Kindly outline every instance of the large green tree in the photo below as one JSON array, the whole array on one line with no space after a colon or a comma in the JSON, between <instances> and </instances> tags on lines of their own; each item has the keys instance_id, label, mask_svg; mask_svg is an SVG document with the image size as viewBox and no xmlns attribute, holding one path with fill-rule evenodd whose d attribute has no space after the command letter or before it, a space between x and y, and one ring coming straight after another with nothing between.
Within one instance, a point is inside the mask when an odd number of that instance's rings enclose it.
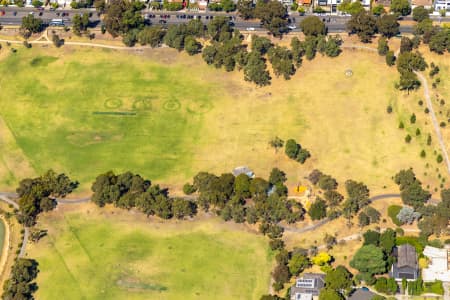
<instances>
[{"instance_id":1,"label":"large green tree","mask_svg":"<svg viewBox=\"0 0 450 300\"><path fill-rule=\"evenodd\" d=\"M361 273L374 274L382 274L386 272L386 261L382 250L374 245L364 245L356 252L353 258L350 262L350 266L356 269Z\"/></svg>"},{"instance_id":2,"label":"large green tree","mask_svg":"<svg viewBox=\"0 0 450 300\"><path fill-rule=\"evenodd\" d=\"M300 22L300 27L303 33L308 36L312 35L313 36L323 35L326 33L326 29L325 25L321 19L319 17L315 16L309 16L305 18Z\"/></svg>"},{"instance_id":3,"label":"large green tree","mask_svg":"<svg viewBox=\"0 0 450 300\"><path fill-rule=\"evenodd\" d=\"M362 11L358 13L353 15L347 24L347 28L350 34L357 34L360 39L363 43L369 43L377 30L377 22L375 17L366 11Z\"/></svg>"}]
</instances>

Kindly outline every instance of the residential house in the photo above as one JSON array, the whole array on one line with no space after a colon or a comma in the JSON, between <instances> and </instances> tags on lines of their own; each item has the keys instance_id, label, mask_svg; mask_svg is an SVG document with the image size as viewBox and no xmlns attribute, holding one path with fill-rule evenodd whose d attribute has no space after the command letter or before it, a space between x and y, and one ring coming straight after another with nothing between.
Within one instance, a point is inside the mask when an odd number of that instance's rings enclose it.
<instances>
[{"instance_id":1,"label":"residential house","mask_svg":"<svg viewBox=\"0 0 450 300\"><path fill-rule=\"evenodd\" d=\"M435 0L434 5L434 10L438 12L442 10L447 10L445 11L450 12L450 0Z\"/></svg>"},{"instance_id":2,"label":"residential house","mask_svg":"<svg viewBox=\"0 0 450 300\"><path fill-rule=\"evenodd\" d=\"M358 289L351 294L348 299L351 300L371 300L375 295L374 293L369 290L365 288L362 288Z\"/></svg>"},{"instance_id":3,"label":"residential house","mask_svg":"<svg viewBox=\"0 0 450 300\"><path fill-rule=\"evenodd\" d=\"M429 246L426 246L423 253L430 261L428 267L422 270L422 277L425 282L431 282L437 280L445 282L450 282L449 257L449 249L442 249Z\"/></svg>"},{"instance_id":4,"label":"residential house","mask_svg":"<svg viewBox=\"0 0 450 300\"><path fill-rule=\"evenodd\" d=\"M397 258L397 262L393 264L391 268L390 275L393 279L394 277L396 281L402 281L403 277L404 278L409 281L413 281L417 279L419 275L419 271L417 255L415 248L409 244L397 246L394 250L394 254Z\"/></svg>"},{"instance_id":5,"label":"residential house","mask_svg":"<svg viewBox=\"0 0 450 300\"><path fill-rule=\"evenodd\" d=\"M432 8L433 4L433 1L431 0L412 0L411 3L412 8L419 7L417 6L422 6L427 9L428 9Z\"/></svg>"},{"instance_id":6,"label":"residential house","mask_svg":"<svg viewBox=\"0 0 450 300\"><path fill-rule=\"evenodd\" d=\"M315 273L306 273L301 277L296 279L295 285L291 287L290 294L290 300L307 300L318 299L319 293L320 295L320 290L324 287L325 283L324 279L326 275Z\"/></svg>"},{"instance_id":7,"label":"residential house","mask_svg":"<svg viewBox=\"0 0 450 300\"><path fill-rule=\"evenodd\" d=\"M304 5L308 6L312 4L312 0L297 0L297 4L301 6Z\"/></svg>"}]
</instances>

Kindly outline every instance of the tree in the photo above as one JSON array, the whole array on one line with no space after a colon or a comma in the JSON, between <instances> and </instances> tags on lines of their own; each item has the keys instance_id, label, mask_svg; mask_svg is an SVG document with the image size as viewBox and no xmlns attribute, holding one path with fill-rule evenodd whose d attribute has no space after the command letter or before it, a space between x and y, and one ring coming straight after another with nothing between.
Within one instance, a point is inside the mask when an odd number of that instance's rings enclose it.
<instances>
[{"instance_id":1,"label":"tree","mask_svg":"<svg viewBox=\"0 0 450 300\"><path fill-rule=\"evenodd\" d=\"M343 196L336 191L334 190L326 190L324 194L324 197L325 199L328 203L328 205L333 207L337 206L341 203L344 198Z\"/></svg>"},{"instance_id":2,"label":"tree","mask_svg":"<svg viewBox=\"0 0 450 300\"><path fill-rule=\"evenodd\" d=\"M305 255L301 253L294 253L289 261L288 265L290 273L295 276L302 272L304 269L310 266L310 262L308 257Z\"/></svg>"},{"instance_id":3,"label":"tree","mask_svg":"<svg viewBox=\"0 0 450 300\"><path fill-rule=\"evenodd\" d=\"M2 298L7 300L14 299L34 299L33 294L37 289L37 285L32 281L36 278L39 271L38 268L38 262L33 259L18 258L14 263L11 270L10 278L6 280L3 287L4 291Z\"/></svg>"},{"instance_id":4,"label":"tree","mask_svg":"<svg viewBox=\"0 0 450 300\"><path fill-rule=\"evenodd\" d=\"M380 237L380 233L376 231L371 230L367 230L363 235L364 241L364 245L373 245L378 246L379 244Z\"/></svg>"},{"instance_id":5,"label":"tree","mask_svg":"<svg viewBox=\"0 0 450 300\"><path fill-rule=\"evenodd\" d=\"M358 217L358 223L360 227L362 227L366 226L370 224L370 219L367 215L366 213L362 212L361 212Z\"/></svg>"},{"instance_id":6,"label":"tree","mask_svg":"<svg viewBox=\"0 0 450 300\"><path fill-rule=\"evenodd\" d=\"M72 20L72 26L73 32L77 35L82 35L80 34L86 32L90 22L89 19L89 15L85 13L86 14L84 14L80 16L79 14L75 14Z\"/></svg>"},{"instance_id":7,"label":"tree","mask_svg":"<svg viewBox=\"0 0 450 300\"><path fill-rule=\"evenodd\" d=\"M146 26L143 30L139 32L138 36L138 40L141 45L150 45L152 48L159 47L161 44L165 34L165 30L160 26Z\"/></svg>"},{"instance_id":8,"label":"tree","mask_svg":"<svg viewBox=\"0 0 450 300\"><path fill-rule=\"evenodd\" d=\"M400 53L409 52L411 52L413 48L413 45L412 40L407 37L402 37L401 40L400 49Z\"/></svg>"},{"instance_id":9,"label":"tree","mask_svg":"<svg viewBox=\"0 0 450 300\"><path fill-rule=\"evenodd\" d=\"M374 16L365 11L362 11L358 13L353 15L347 24L347 28L350 34L357 34L361 41L361 42L366 43L370 42L373 36L376 32L376 20Z\"/></svg>"},{"instance_id":10,"label":"tree","mask_svg":"<svg viewBox=\"0 0 450 300\"><path fill-rule=\"evenodd\" d=\"M261 20L262 26L268 30L270 34L276 37L280 37L288 31L287 24L287 11L285 6L281 2L274 0L261 0L256 3L255 12L255 16Z\"/></svg>"},{"instance_id":11,"label":"tree","mask_svg":"<svg viewBox=\"0 0 450 300\"><path fill-rule=\"evenodd\" d=\"M300 41L297 37L293 37L291 40L291 49L293 57L293 61L295 62L296 67L298 67L300 66L302 62L302 58L304 55L305 54L304 43Z\"/></svg>"},{"instance_id":12,"label":"tree","mask_svg":"<svg viewBox=\"0 0 450 300\"><path fill-rule=\"evenodd\" d=\"M111 0L107 6L105 16L103 21L106 29L113 37L117 37L118 35L126 33L134 29L142 29L144 22L141 12L141 10L143 7L143 3L137 2L130 2L123 0Z\"/></svg>"},{"instance_id":13,"label":"tree","mask_svg":"<svg viewBox=\"0 0 450 300\"><path fill-rule=\"evenodd\" d=\"M278 148L282 148L284 144L284 141L280 138L277 136L275 137L271 140L270 139L269 145L274 148L277 152Z\"/></svg>"},{"instance_id":14,"label":"tree","mask_svg":"<svg viewBox=\"0 0 450 300\"><path fill-rule=\"evenodd\" d=\"M382 250L374 245L364 245L357 251L353 258L350 262L350 266L356 269L361 273L374 274L382 274L386 272L386 262Z\"/></svg>"},{"instance_id":15,"label":"tree","mask_svg":"<svg viewBox=\"0 0 450 300\"><path fill-rule=\"evenodd\" d=\"M396 235L395 231L389 228L388 228L380 235L379 240L380 247L384 250L387 255L391 254L393 249L396 244Z\"/></svg>"},{"instance_id":16,"label":"tree","mask_svg":"<svg viewBox=\"0 0 450 300\"><path fill-rule=\"evenodd\" d=\"M385 37L380 37L378 41L378 54L382 56L384 56L388 54L389 48L387 40Z\"/></svg>"},{"instance_id":17,"label":"tree","mask_svg":"<svg viewBox=\"0 0 450 300\"><path fill-rule=\"evenodd\" d=\"M378 19L377 24L377 28L379 33L380 33L385 37L390 38L396 35L400 32L399 29L400 25L397 21L397 17L394 15L388 15L386 14L384 15Z\"/></svg>"},{"instance_id":18,"label":"tree","mask_svg":"<svg viewBox=\"0 0 450 300\"><path fill-rule=\"evenodd\" d=\"M257 53L251 52L248 56L248 62L244 69L244 79L247 81L253 82L259 86L265 86L270 84L271 77L270 76L265 62L263 58Z\"/></svg>"},{"instance_id":19,"label":"tree","mask_svg":"<svg viewBox=\"0 0 450 300\"><path fill-rule=\"evenodd\" d=\"M389 66L393 66L395 63L396 59L395 55L393 51L388 51L386 55L386 64Z\"/></svg>"},{"instance_id":20,"label":"tree","mask_svg":"<svg viewBox=\"0 0 450 300\"><path fill-rule=\"evenodd\" d=\"M250 178L245 174L240 174L235 178L234 185L235 194L243 198L247 198L250 197Z\"/></svg>"},{"instance_id":21,"label":"tree","mask_svg":"<svg viewBox=\"0 0 450 300\"><path fill-rule=\"evenodd\" d=\"M353 284L352 279L353 276L344 266L340 265L334 269L328 272L325 277L325 286L329 289L342 292L343 291L349 291L351 288Z\"/></svg>"},{"instance_id":22,"label":"tree","mask_svg":"<svg viewBox=\"0 0 450 300\"><path fill-rule=\"evenodd\" d=\"M426 19L429 19L429 11L422 6L418 6L413 9L412 13L414 21L419 22L420 22Z\"/></svg>"},{"instance_id":23,"label":"tree","mask_svg":"<svg viewBox=\"0 0 450 300\"><path fill-rule=\"evenodd\" d=\"M328 36L327 39L325 46L325 54L330 57L334 57L338 56L341 52L340 46L342 43L342 41L339 36L334 37Z\"/></svg>"},{"instance_id":24,"label":"tree","mask_svg":"<svg viewBox=\"0 0 450 300\"><path fill-rule=\"evenodd\" d=\"M324 190L333 190L337 188L338 184L336 180L337 179L335 179L329 175L323 174L319 179L317 185L318 183L319 188L323 189Z\"/></svg>"},{"instance_id":25,"label":"tree","mask_svg":"<svg viewBox=\"0 0 450 300\"><path fill-rule=\"evenodd\" d=\"M368 187L361 182L357 182L353 180L347 180L345 184L346 189L348 197L344 204L344 212L348 216L356 213L363 207L369 204L370 201L369 196L369 191Z\"/></svg>"},{"instance_id":26,"label":"tree","mask_svg":"<svg viewBox=\"0 0 450 300\"><path fill-rule=\"evenodd\" d=\"M42 30L42 26L43 24L41 19L39 18L35 18L34 15L28 14L22 18L21 31L22 35L26 38L27 38L32 35L31 34L40 32Z\"/></svg>"},{"instance_id":27,"label":"tree","mask_svg":"<svg viewBox=\"0 0 450 300\"><path fill-rule=\"evenodd\" d=\"M271 62L274 73L277 77L283 75L284 79L289 80L291 76L295 74L295 68L293 64L293 57L291 51L287 47L281 46L275 46L270 49L268 53L270 63Z\"/></svg>"},{"instance_id":28,"label":"tree","mask_svg":"<svg viewBox=\"0 0 450 300\"><path fill-rule=\"evenodd\" d=\"M187 36L184 41L184 48L189 55L193 55L198 53L201 51L202 45L192 36Z\"/></svg>"},{"instance_id":29,"label":"tree","mask_svg":"<svg viewBox=\"0 0 450 300\"><path fill-rule=\"evenodd\" d=\"M357 1L354 2L350 0L345 0L338 6L338 10L342 12L349 13L347 14L355 15L365 10L361 2Z\"/></svg>"},{"instance_id":30,"label":"tree","mask_svg":"<svg viewBox=\"0 0 450 300\"><path fill-rule=\"evenodd\" d=\"M296 158L300 149L300 147L294 139L290 139L286 141L285 148L285 153L289 158L294 159Z\"/></svg>"},{"instance_id":31,"label":"tree","mask_svg":"<svg viewBox=\"0 0 450 300\"><path fill-rule=\"evenodd\" d=\"M197 206L194 202L180 198L175 198L172 204L173 216L178 219L182 219L186 217L193 217L196 213Z\"/></svg>"},{"instance_id":32,"label":"tree","mask_svg":"<svg viewBox=\"0 0 450 300\"><path fill-rule=\"evenodd\" d=\"M380 219L381 214L374 208L369 206L367 207L366 207L364 211L366 215L370 218L370 223L378 223Z\"/></svg>"},{"instance_id":33,"label":"tree","mask_svg":"<svg viewBox=\"0 0 450 300\"><path fill-rule=\"evenodd\" d=\"M435 34L431 36L429 43L429 46L430 50L439 54L443 54L446 49L449 53L450 51L450 29L446 28L439 31Z\"/></svg>"},{"instance_id":34,"label":"tree","mask_svg":"<svg viewBox=\"0 0 450 300\"><path fill-rule=\"evenodd\" d=\"M398 288L398 286L394 278L388 278L388 279L384 277L379 277L376 282L375 287L376 291L386 294L394 294L397 292Z\"/></svg>"},{"instance_id":35,"label":"tree","mask_svg":"<svg viewBox=\"0 0 450 300\"><path fill-rule=\"evenodd\" d=\"M325 25L321 19L319 17L315 16L309 16L305 18L300 22L300 27L303 33L307 36L314 36L323 35L326 33L326 29Z\"/></svg>"},{"instance_id":36,"label":"tree","mask_svg":"<svg viewBox=\"0 0 450 300\"><path fill-rule=\"evenodd\" d=\"M391 11L395 13L401 14L402 16L406 16L410 14L411 12L411 6L408 0L392 0L390 8Z\"/></svg>"},{"instance_id":37,"label":"tree","mask_svg":"<svg viewBox=\"0 0 450 300\"><path fill-rule=\"evenodd\" d=\"M383 5L381 4L379 4L377 5L372 8L372 12L375 16L379 16L386 13L386 12Z\"/></svg>"},{"instance_id":38,"label":"tree","mask_svg":"<svg viewBox=\"0 0 450 300\"><path fill-rule=\"evenodd\" d=\"M311 259L312 263L315 265L319 266L323 266L328 264L331 262L332 258L328 253L324 252L321 252L319 253Z\"/></svg>"},{"instance_id":39,"label":"tree","mask_svg":"<svg viewBox=\"0 0 450 300\"><path fill-rule=\"evenodd\" d=\"M268 38L264 37L254 36L256 37L252 37L251 46L252 51L256 51L257 52L261 55L265 55L274 45L272 43Z\"/></svg>"},{"instance_id":40,"label":"tree","mask_svg":"<svg viewBox=\"0 0 450 300\"><path fill-rule=\"evenodd\" d=\"M345 298L338 292L334 290L327 288L323 288L320 292L319 296L319 300L344 300Z\"/></svg>"},{"instance_id":41,"label":"tree","mask_svg":"<svg viewBox=\"0 0 450 300\"><path fill-rule=\"evenodd\" d=\"M422 215L418 212L415 212L413 208L405 206L405 207L402 208L396 217L402 224L411 224L415 221L419 219L421 216Z\"/></svg>"},{"instance_id":42,"label":"tree","mask_svg":"<svg viewBox=\"0 0 450 300\"><path fill-rule=\"evenodd\" d=\"M327 209L326 203L325 201L318 197L314 203L311 206L308 212L312 220L318 220L322 219L326 217L326 207Z\"/></svg>"},{"instance_id":43,"label":"tree","mask_svg":"<svg viewBox=\"0 0 450 300\"><path fill-rule=\"evenodd\" d=\"M254 18L255 14L255 10L254 8L253 1L251 0L238 0L237 5L237 9L240 17L246 20L249 19Z\"/></svg>"},{"instance_id":44,"label":"tree","mask_svg":"<svg viewBox=\"0 0 450 300\"><path fill-rule=\"evenodd\" d=\"M285 172L284 172L277 168L273 168L270 174L269 179L269 183L271 183L273 185L283 184L287 179L286 176Z\"/></svg>"}]
</instances>

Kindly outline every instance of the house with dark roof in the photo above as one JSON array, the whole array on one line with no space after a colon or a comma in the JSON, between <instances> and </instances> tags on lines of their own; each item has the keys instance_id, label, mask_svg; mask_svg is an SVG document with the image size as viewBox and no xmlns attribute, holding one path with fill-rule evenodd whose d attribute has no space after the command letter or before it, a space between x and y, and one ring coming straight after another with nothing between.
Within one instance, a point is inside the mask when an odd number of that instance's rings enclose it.
<instances>
[{"instance_id":1,"label":"house with dark roof","mask_svg":"<svg viewBox=\"0 0 450 300\"><path fill-rule=\"evenodd\" d=\"M349 296L348 300L371 300L375 295L375 294L366 288L359 288L361 289L357 289Z\"/></svg>"},{"instance_id":2,"label":"house with dark roof","mask_svg":"<svg viewBox=\"0 0 450 300\"><path fill-rule=\"evenodd\" d=\"M394 250L394 255L397 259L397 262L394 263L391 268L390 275L393 279L394 277L396 281L402 281L403 278L409 281L413 281L417 279L419 275L419 271L417 254L415 248L409 244L397 246Z\"/></svg>"},{"instance_id":3,"label":"house with dark roof","mask_svg":"<svg viewBox=\"0 0 450 300\"><path fill-rule=\"evenodd\" d=\"M291 287L290 294L290 300L307 300L318 299L319 293L320 295L320 290L324 287L325 283L325 275L316 273L306 273L301 277L296 279L295 285Z\"/></svg>"}]
</instances>

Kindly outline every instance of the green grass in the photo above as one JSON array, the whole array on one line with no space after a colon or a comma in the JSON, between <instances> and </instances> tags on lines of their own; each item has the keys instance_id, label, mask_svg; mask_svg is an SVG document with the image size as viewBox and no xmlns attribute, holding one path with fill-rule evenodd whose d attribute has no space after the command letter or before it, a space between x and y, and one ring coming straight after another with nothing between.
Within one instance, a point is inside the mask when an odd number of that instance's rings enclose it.
<instances>
[{"instance_id":1,"label":"green grass","mask_svg":"<svg viewBox=\"0 0 450 300\"><path fill-rule=\"evenodd\" d=\"M42 226L49 229L49 236L44 239L28 254L38 260L40 272L38 278L39 289L36 295L36 299L231 299L257 299L268 291L272 264L272 256L265 238L238 229L234 229L215 220L191 222L177 225L173 223L163 224L146 220L138 221L135 216L113 218L109 218L92 212L88 215L79 213L66 213L64 217L46 218Z\"/></svg>"},{"instance_id":2,"label":"green grass","mask_svg":"<svg viewBox=\"0 0 450 300\"><path fill-rule=\"evenodd\" d=\"M388 207L388 215L391 219L394 224L398 226L402 226L403 225L397 218L397 216L402 208L402 206L394 205L392 205Z\"/></svg>"},{"instance_id":3,"label":"green grass","mask_svg":"<svg viewBox=\"0 0 450 300\"><path fill-rule=\"evenodd\" d=\"M436 145L426 146L426 134L432 131L428 115L418 113L417 94L406 95L395 90L394 85L399 76L394 68L387 68L382 57L366 52L345 52L336 59L318 57L312 61L305 61L291 81L274 78L272 86L259 88L242 80L243 75L237 71L230 73L207 66L199 56L192 57L169 49L158 49L135 55L122 52L64 47L60 49L34 47L28 50L19 48L18 52L3 59L0 65L0 114L11 137L11 148L21 150L12 156L0 142L0 188L12 189L19 179L31 173L38 174L50 168L67 173L81 183L80 190L86 191L96 176L109 170L119 172L131 170L155 181L179 188L200 170L218 173L230 172L235 166L246 165L253 169L257 176L267 177L272 167L278 167L287 173L289 186L296 185L316 167L342 181L352 178L367 183L374 194L397 188L390 177L401 169L413 167L419 177L428 172L421 180L426 185L436 186L435 159L431 154ZM285 140L293 138L312 153L312 157L303 165L288 159L281 150L277 153L267 144L276 135ZM398 122L416 111L417 123L403 130L398 129ZM409 144L403 142L407 131L415 131L416 127L423 133ZM385 110L388 104L393 106L394 112L388 116ZM353 69L353 77L344 76L347 69ZM423 148L428 156L423 159L418 155ZM28 162L16 165L10 161Z\"/></svg>"}]
</instances>

